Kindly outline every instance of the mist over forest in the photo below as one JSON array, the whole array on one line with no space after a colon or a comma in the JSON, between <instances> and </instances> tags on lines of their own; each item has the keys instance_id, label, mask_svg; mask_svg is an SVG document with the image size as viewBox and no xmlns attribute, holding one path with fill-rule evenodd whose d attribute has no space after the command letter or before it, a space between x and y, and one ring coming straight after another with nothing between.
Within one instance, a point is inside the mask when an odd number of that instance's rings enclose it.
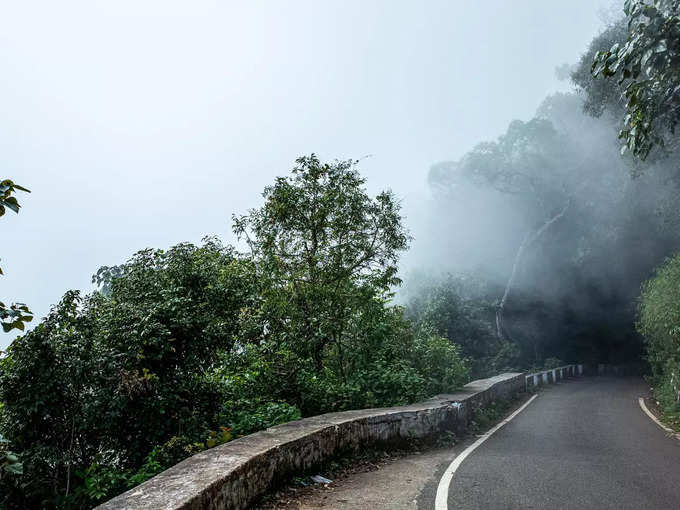
<instances>
[{"instance_id":1,"label":"mist over forest","mask_svg":"<svg viewBox=\"0 0 680 510\"><path fill-rule=\"evenodd\" d=\"M463 293L469 300L487 301L489 318L503 295L516 263L516 273L508 292L505 332L518 348L506 362L511 367L522 359L540 365L545 358L579 359L592 363L620 363L640 359L643 345L634 325L640 286L663 260L678 249L677 208L672 205L678 194L674 160L664 159L651 164L652 170L640 174L639 163L619 156L617 112L608 111L596 118L585 111L588 91L575 82L575 92L547 96L532 119L513 121L501 137L475 146L458 161L445 161L433 165L428 176L433 198L426 205L428 218L415 231L415 237L401 297L407 305L424 306L422 294L432 293L432 300L441 292ZM559 214L560 218L548 227L517 256L525 239ZM594 54L590 51L574 71L575 78L589 66ZM494 327L488 327L487 335L495 335Z\"/></svg>"},{"instance_id":2,"label":"mist over forest","mask_svg":"<svg viewBox=\"0 0 680 510\"><path fill-rule=\"evenodd\" d=\"M641 286L665 259L678 251L677 163L672 154L658 152L643 161L622 150L619 135L627 101L614 84L592 76L597 52L625 43L628 33L626 17L613 16L584 52L580 61L556 67L556 74L571 84L573 91L546 96L532 118L512 121L503 135L474 146L458 160L433 163L427 179L433 197L423 205L425 217L415 229L415 241L403 269L405 284L397 296L414 318L438 316L440 333L465 346L464 353L482 362L475 365L482 371L530 365L541 366L545 359L582 360L588 363L621 364L644 361L645 353L642 336L635 329ZM467 310L477 323L475 339L461 341L460 321ZM503 325L492 324L505 295Z\"/></svg>"},{"instance_id":3,"label":"mist over forest","mask_svg":"<svg viewBox=\"0 0 680 510\"><path fill-rule=\"evenodd\" d=\"M551 61L561 88L536 99L534 115L512 120L497 134L463 148L452 143L451 156L429 161L429 169L395 173L393 181L426 193L401 194L373 176L367 155L321 157L309 146L242 203L252 182L240 175L227 181L238 192L228 201L211 179L188 171L162 179L158 193L173 211L182 209L176 232L201 232L202 238L155 244L151 227L141 249L114 260L113 252L101 257L89 290L63 289L46 314L2 294L0 319L4 332L16 335L0 358L0 509L39 508L91 508L146 481L189 456L274 425L329 412L402 405L456 391L469 381L505 372L522 372L571 364L624 366L646 374L667 420L680 424L680 295L680 176L677 156L680 97L680 1L627 0L606 15L604 25L573 62ZM21 218L37 201L28 199L39 185L21 178L0 180L0 216ZM220 202L221 223L229 216L230 234L214 235L200 225L202 209L182 203L197 189ZM133 195L141 186L132 178L120 180L120 209L135 208L134 221L151 221L154 207ZM476 70L465 77L482 84L503 78ZM126 231L126 221L116 221L102 236ZM2 254L20 243L16 229ZM443 133L433 154L447 154ZM311 130L302 115L286 120ZM250 156L268 157L265 144ZM526 72L527 88L539 78ZM194 230L179 229L188 221Z\"/></svg>"}]
</instances>

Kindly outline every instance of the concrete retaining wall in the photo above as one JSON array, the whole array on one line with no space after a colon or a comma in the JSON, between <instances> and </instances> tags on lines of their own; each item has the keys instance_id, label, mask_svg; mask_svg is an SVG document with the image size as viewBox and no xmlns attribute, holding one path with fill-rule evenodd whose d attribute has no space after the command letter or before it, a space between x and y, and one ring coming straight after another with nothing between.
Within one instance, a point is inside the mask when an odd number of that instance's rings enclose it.
<instances>
[{"instance_id":1,"label":"concrete retaining wall","mask_svg":"<svg viewBox=\"0 0 680 510\"><path fill-rule=\"evenodd\" d=\"M437 396L424 402L402 407L360 410L326 414L280 425L238 439L192 456L142 484L98 507L102 510L138 509L197 510L236 510L245 508L269 490L274 483L297 472L301 472L343 451L355 450L365 445L409 438L421 438L446 430L463 431L467 426L475 409L500 397L507 397L524 390L527 383L526 375L521 373L506 373L492 378L474 381L466 385L461 392Z\"/></svg>"}]
</instances>

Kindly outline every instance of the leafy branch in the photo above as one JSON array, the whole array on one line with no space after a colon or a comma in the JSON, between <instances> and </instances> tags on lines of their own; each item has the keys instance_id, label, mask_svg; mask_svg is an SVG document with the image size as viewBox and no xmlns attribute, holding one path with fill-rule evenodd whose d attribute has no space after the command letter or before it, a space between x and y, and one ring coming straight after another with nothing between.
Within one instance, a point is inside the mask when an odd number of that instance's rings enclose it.
<instances>
[{"instance_id":1,"label":"leafy branch","mask_svg":"<svg viewBox=\"0 0 680 510\"><path fill-rule=\"evenodd\" d=\"M592 75L607 78L618 77L618 84L622 89L622 97L626 102L626 111L619 137L623 142L622 153L629 151L644 161L654 148L664 148L668 134L673 135L680 118L680 3L676 0L625 0L624 11L628 20L628 37L624 44L615 43L609 51L599 51L595 56L591 69Z\"/></svg>"},{"instance_id":2,"label":"leafy branch","mask_svg":"<svg viewBox=\"0 0 680 510\"><path fill-rule=\"evenodd\" d=\"M25 303L15 303L8 306L0 301L0 323L4 332L8 332L14 329L25 330L25 322L30 322L34 316ZM14 195L17 191L30 192L30 190L16 184L10 179L5 179L0 182L0 216L4 215L7 209L12 211L18 213L21 207ZM3 274L1 267L0 269L0 275Z\"/></svg>"}]
</instances>

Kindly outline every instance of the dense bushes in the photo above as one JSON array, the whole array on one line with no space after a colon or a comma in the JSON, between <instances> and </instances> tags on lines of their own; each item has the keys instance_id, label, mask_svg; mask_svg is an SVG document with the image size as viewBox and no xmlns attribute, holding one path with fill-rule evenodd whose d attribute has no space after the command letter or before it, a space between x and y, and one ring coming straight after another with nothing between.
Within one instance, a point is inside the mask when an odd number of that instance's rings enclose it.
<instances>
[{"instance_id":1,"label":"dense bushes","mask_svg":"<svg viewBox=\"0 0 680 510\"><path fill-rule=\"evenodd\" d=\"M647 359L652 371L651 381L655 390L655 396L662 406L668 417L676 426L680 424L680 256L675 256L664 263L657 271L654 277L647 281L643 286L639 304L638 330L644 337L647 349Z\"/></svg>"},{"instance_id":2,"label":"dense bushes","mask_svg":"<svg viewBox=\"0 0 680 510\"><path fill-rule=\"evenodd\" d=\"M35 329L13 343L0 363L0 430L4 437L0 449L3 472L0 478L0 505L9 508L88 508L141 482L189 455L272 425L323 412L363 407L402 404L454 389L468 378L467 366L457 347L428 327L405 319L403 309L388 305L399 253L408 243L397 205L388 192L370 199L351 161L327 165L313 157L300 159L291 178L282 178L264 192L265 206L235 220L237 233L248 237L251 252L243 255L211 238L201 245L181 244L167 250L143 250L123 265L101 269L96 276L102 290L86 296L69 291Z\"/></svg>"},{"instance_id":3,"label":"dense bushes","mask_svg":"<svg viewBox=\"0 0 680 510\"><path fill-rule=\"evenodd\" d=\"M110 293L81 297L78 292L69 292L42 323L10 347L8 356L0 364L0 398L5 404L2 410L2 429L21 455L25 471L21 481L22 496L43 503L51 492L55 502L74 496L72 484L77 485L79 473L84 472L86 481L91 466L127 471L139 467L154 447L164 443L174 436L185 436L196 440L207 437L211 429L219 425L215 420L223 399L204 375L213 367L217 351L227 352L233 347L240 310L247 305L252 294L252 264L214 241L210 241L201 246L179 245L166 252L147 250L139 253L121 268L121 276L112 281Z\"/></svg>"}]
</instances>

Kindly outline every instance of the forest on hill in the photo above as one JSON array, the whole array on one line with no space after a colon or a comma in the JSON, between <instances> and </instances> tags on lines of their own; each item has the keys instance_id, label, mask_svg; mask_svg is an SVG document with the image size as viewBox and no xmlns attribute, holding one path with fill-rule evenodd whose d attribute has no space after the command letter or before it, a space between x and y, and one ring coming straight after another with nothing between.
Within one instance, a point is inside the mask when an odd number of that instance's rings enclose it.
<instances>
[{"instance_id":1,"label":"forest on hill","mask_svg":"<svg viewBox=\"0 0 680 510\"><path fill-rule=\"evenodd\" d=\"M182 243L166 250L146 248L119 265L101 268L92 278L98 289L88 295L71 289L32 330L24 332L34 316L26 304L0 304L2 329L21 332L0 359L0 508L90 508L144 481L186 457L272 425L325 412L405 404L454 390L472 379L504 371L551 367L566 363L648 363L651 384L669 420L680 420L680 199L676 125L680 117L680 0L625 0L621 18L609 24L571 66L555 65L574 91L546 96L532 119L512 121L500 137L476 145L457 160L434 163L427 176L432 193L426 226L414 233L406 229L399 198L389 191L371 195L358 160L322 162L315 154L298 158L291 171L263 189L263 205L232 217L233 230L246 248L238 249L210 236L200 244ZM18 211L25 188L7 178L0 182L0 215ZM412 246L420 267L400 268L400 257Z\"/></svg>"}]
</instances>

